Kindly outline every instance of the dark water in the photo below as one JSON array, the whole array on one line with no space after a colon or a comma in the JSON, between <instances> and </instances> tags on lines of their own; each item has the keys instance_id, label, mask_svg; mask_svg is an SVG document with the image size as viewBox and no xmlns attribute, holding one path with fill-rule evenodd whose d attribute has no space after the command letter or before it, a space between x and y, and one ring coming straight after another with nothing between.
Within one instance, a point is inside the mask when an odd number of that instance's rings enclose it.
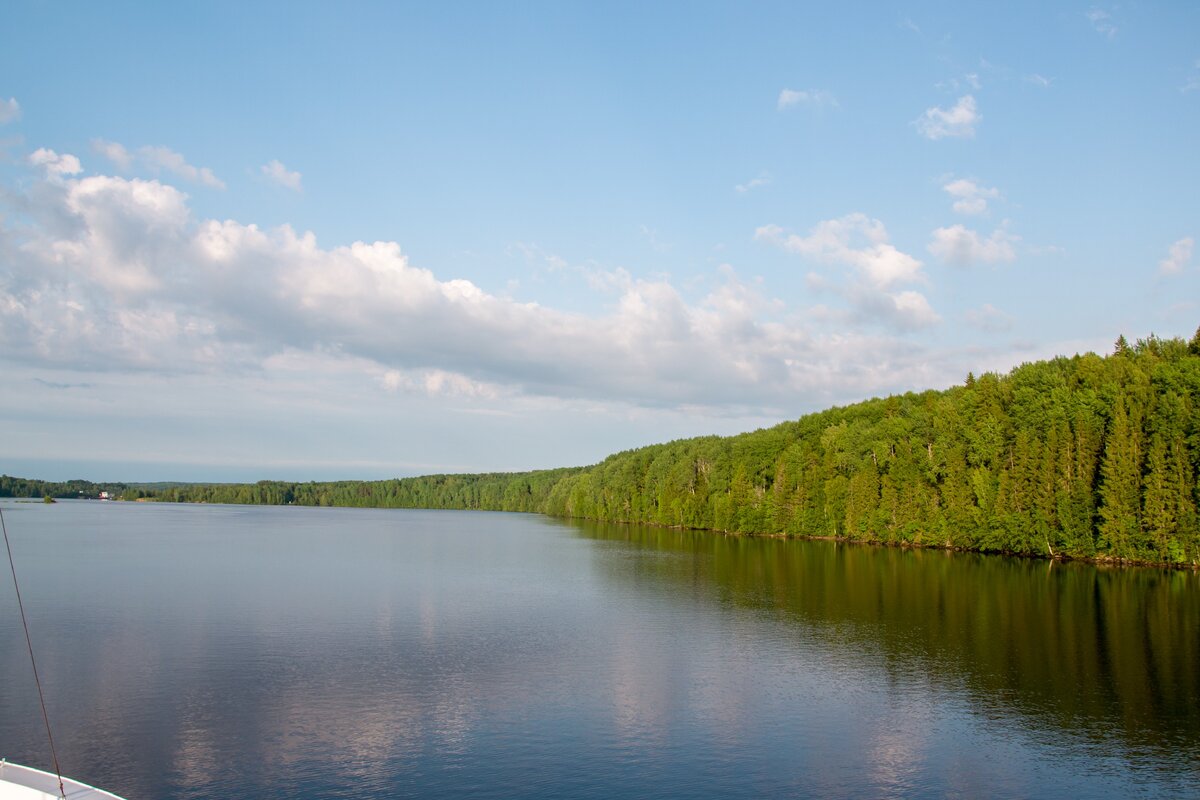
<instances>
[{"instance_id":1,"label":"dark water","mask_svg":"<svg viewBox=\"0 0 1200 800\"><path fill-rule=\"evenodd\" d=\"M93 503L17 504L4 506L64 772L136 800L157 798L612 797L1200 797L1200 578L1192 573L1065 564L558 522L534 516L478 513ZM0 597L0 757L44 767L50 762L10 581L4 575Z\"/></svg>"}]
</instances>

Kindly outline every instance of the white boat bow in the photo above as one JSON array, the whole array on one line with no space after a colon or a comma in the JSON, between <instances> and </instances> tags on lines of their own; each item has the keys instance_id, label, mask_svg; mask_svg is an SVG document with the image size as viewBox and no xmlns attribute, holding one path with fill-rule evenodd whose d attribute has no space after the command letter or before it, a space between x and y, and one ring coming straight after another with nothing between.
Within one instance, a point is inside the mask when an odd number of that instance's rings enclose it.
<instances>
[{"instance_id":1,"label":"white boat bow","mask_svg":"<svg viewBox=\"0 0 1200 800\"><path fill-rule=\"evenodd\" d=\"M58 777L54 774L0 760L0 800L61 800ZM66 799L71 800L122 800L117 796L110 793L64 777L62 783Z\"/></svg>"}]
</instances>

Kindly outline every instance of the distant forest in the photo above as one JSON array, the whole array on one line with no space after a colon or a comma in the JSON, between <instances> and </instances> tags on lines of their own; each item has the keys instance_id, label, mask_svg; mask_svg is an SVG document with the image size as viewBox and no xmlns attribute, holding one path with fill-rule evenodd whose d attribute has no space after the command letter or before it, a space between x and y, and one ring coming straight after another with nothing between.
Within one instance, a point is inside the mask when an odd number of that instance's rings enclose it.
<instances>
[{"instance_id":1,"label":"distant forest","mask_svg":"<svg viewBox=\"0 0 1200 800\"><path fill-rule=\"evenodd\" d=\"M1109 357L1088 354L1024 364L1005 374L968 375L964 384L945 390L905 394L834 408L740 436L686 439L619 453L594 466L515 473L440 475L379 481L141 486L107 485L126 499L195 502L521 511L613 522L640 523L743 533L814 537L1028 555L1200 565L1200 329L1190 341L1149 337L1130 344L1122 336ZM80 482L52 484L0 476L0 496L78 496Z\"/></svg>"}]
</instances>

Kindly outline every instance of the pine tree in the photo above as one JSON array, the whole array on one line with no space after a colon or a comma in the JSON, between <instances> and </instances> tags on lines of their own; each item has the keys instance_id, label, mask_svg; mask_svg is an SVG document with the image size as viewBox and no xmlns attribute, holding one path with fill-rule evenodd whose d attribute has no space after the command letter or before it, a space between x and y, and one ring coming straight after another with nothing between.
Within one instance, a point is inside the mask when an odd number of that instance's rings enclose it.
<instances>
[{"instance_id":1,"label":"pine tree","mask_svg":"<svg viewBox=\"0 0 1200 800\"><path fill-rule=\"evenodd\" d=\"M1153 421L1154 429L1147 460L1143 499L1143 524L1144 537L1151 549L1148 555L1159 560L1179 562L1188 560L1191 542L1195 535L1195 509L1192 472L1188 459L1185 430L1190 417L1185 399L1173 391L1168 391L1159 399Z\"/></svg>"},{"instance_id":2,"label":"pine tree","mask_svg":"<svg viewBox=\"0 0 1200 800\"><path fill-rule=\"evenodd\" d=\"M1175 464L1165 438L1160 434L1155 434L1151 442L1147 462L1147 474L1145 483L1142 522L1147 538L1153 549L1153 555L1162 560L1168 560L1171 541L1176 537L1179 521L1179 503L1183 488L1174 468Z\"/></svg>"},{"instance_id":3,"label":"pine tree","mask_svg":"<svg viewBox=\"0 0 1200 800\"><path fill-rule=\"evenodd\" d=\"M875 539L879 537L880 532L876 523L880 508L880 482L874 454L864 460L849 482L846 506L846 533L852 538Z\"/></svg>"},{"instance_id":4,"label":"pine tree","mask_svg":"<svg viewBox=\"0 0 1200 800\"><path fill-rule=\"evenodd\" d=\"M1125 395L1120 395L1117 401L1107 439L1101 472L1103 479L1100 493L1101 501L1100 550L1102 554L1118 558L1131 558L1135 556L1135 547L1140 531L1141 459L1140 426L1134 424L1126 408Z\"/></svg>"}]
</instances>

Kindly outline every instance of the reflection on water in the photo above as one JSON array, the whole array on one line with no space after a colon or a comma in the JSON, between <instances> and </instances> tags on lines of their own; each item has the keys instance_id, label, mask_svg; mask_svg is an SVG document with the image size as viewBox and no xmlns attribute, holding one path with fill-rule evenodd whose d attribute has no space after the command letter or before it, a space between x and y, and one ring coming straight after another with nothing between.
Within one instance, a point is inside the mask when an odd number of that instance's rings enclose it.
<instances>
[{"instance_id":1,"label":"reflection on water","mask_svg":"<svg viewBox=\"0 0 1200 800\"><path fill-rule=\"evenodd\" d=\"M1150 568L1098 568L1087 564L1011 559L983 555L715 535L711 533L585 523L577 526L580 535L657 554L681 554L682 559L642 558L632 570L621 559L606 560L610 579L660 591L700 591L740 607L773 611L800 624L806 635L819 637L825 647L878 655L892 677L925 675L940 688L964 690L989 713L1029 713L1023 723L1100 740L1119 735L1127 745L1168 753L1185 744L1195 748L1200 727L1200 576L1192 572Z\"/></svg>"},{"instance_id":2,"label":"reflection on water","mask_svg":"<svg viewBox=\"0 0 1200 800\"><path fill-rule=\"evenodd\" d=\"M5 510L65 771L135 798L466 796L472 797L1047 796L1195 795L1200 765L1200 581L1190 572L1109 569L981 556L742 538L656 529L570 524L533 516L477 513L72 503L44 506L6 503ZM0 756L43 766L49 761L10 586L0 591Z\"/></svg>"}]
</instances>

